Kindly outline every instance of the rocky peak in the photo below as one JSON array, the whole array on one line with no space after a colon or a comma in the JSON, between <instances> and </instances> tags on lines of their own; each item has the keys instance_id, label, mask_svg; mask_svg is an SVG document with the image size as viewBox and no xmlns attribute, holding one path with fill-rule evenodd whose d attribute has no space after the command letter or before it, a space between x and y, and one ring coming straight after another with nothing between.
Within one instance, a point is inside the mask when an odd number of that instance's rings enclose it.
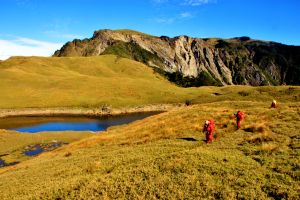
<instances>
[{"instance_id":1,"label":"rocky peak","mask_svg":"<svg viewBox=\"0 0 300 200\"><path fill-rule=\"evenodd\" d=\"M143 62L163 73L171 80L186 86L196 86L209 84L218 85L244 84L249 85L276 85L285 83L299 85L300 81L299 77L300 73L300 46L289 46L271 42L266 42L255 40L245 36L225 40L216 38L208 38L204 39L185 36L180 36L172 38L165 36L157 37L131 30L110 30L106 29L95 31L92 38L81 40L77 39L67 43L59 50L54 53L54 56L95 56L105 54L113 54ZM190 85L183 83L188 81ZM173 79L175 73L176 80Z\"/></svg>"}]
</instances>

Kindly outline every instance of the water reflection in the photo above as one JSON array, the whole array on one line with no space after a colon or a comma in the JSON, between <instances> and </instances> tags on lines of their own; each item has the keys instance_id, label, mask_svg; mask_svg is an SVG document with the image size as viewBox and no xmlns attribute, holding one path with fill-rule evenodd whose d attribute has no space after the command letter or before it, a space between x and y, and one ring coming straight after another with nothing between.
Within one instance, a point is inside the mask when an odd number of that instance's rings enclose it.
<instances>
[{"instance_id":1,"label":"water reflection","mask_svg":"<svg viewBox=\"0 0 300 200\"><path fill-rule=\"evenodd\" d=\"M11 130L15 130L19 132L27 132L34 133L44 131L63 131L67 130L78 131L86 131L84 130L93 131L101 131L106 130L107 127L101 126L96 120L92 122L53 122L45 123L28 127L15 128Z\"/></svg>"},{"instance_id":2,"label":"water reflection","mask_svg":"<svg viewBox=\"0 0 300 200\"><path fill-rule=\"evenodd\" d=\"M15 162L7 163L3 160L0 158L0 168L8 166L12 166L17 164L20 162Z\"/></svg>"},{"instance_id":3,"label":"water reflection","mask_svg":"<svg viewBox=\"0 0 300 200\"><path fill-rule=\"evenodd\" d=\"M51 151L68 143L60 142L54 141L56 142L44 143L32 145L27 146L25 149L24 154L28 156L35 156L40 154L44 152Z\"/></svg>"},{"instance_id":4,"label":"water reflection","mask_svg":"<svg viewBox=\"0 0 300 200\"><path fill-rule=\"evenodd\" d=\"M24 154L28 156L35 156L43 152L44 152L44 150L40 145L36 145L33 149L25 151Z\"/></svg>"},{"instance_id":5,"label":"water reflection","mask_svg":"<svg viewBox=\"0 0 300 200\"><path fill-rule=\"evenodd\" d=\"M71 117L20 117L4 119L0 119L0 128L14 130L20 132L35 133L45 131L68 131L66 130L75 131L105 131L108 127L112 126L125 124L156 114L161 112L150 112L148 113L137 113L128 115L114 116L97 118L97 119L93 118Z\"/></svg>"}]
</instances>

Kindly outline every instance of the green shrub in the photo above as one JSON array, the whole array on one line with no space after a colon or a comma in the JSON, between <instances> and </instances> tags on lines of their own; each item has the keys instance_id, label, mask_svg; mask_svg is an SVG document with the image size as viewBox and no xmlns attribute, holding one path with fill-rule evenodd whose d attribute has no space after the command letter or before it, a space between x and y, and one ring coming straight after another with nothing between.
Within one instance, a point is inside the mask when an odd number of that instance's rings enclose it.
<instances>
[{"instance_id":1,"label":"green shrub","mask_svg":"<svg viewBox=\"0 0 300 200\"><path fill-rule=\"evenodd\" d=\"M241 91L237 93L241 96L249 96L249 92L243 91Z\"/></svg>"},{"instance_id":2,"label":"green shrub","mask_svg":"<svg viewBox=\"0 0 300 200\"><path fill-rule=\"evenodd\" d=\"M209 86L220 86L222 85L220 81L212 77L208 72L203 71L196 77L183 76L180 72L175 72L171 73L165 72L164 76L165 75L169 81L173 82L180 86L185 87L190 87Z\"/></svg>"},{"instance_id":3,"label":"green shrub","mask_svg":"<svg viewBox=\"0 0 300 200\"><path fill-rule=\"evenodd\" d=\"M215 45L215 48L224 48L229 47L229 43L224 40L220 39L219 41L218 39L218 44Z\"/></svg>"},{"instance_id":4,"label":"green shrub","mask_svg":"<svg viewBox=\"0 0 300 200\"><path fill-rule=\"evenodd\" d=\"M187 100L189 99L185 100L185 105L187 106L191 105L192 101L191 103L191 100Z\"/></svg>"},{"instance_id":5,"label":"green shrub","mask_svg":"<svg viewBox=\"0 0 300 200\"><path fill-rule=\"evenodd\" d=\"M239 84L237 85L243 84L245 78L242 76L240 72L236 72L235 74L234 72L233 79L233 83L235 84Z\"/></svg>"},{"instance_id":6,"label":"green shrub","mask_svg":"<svg viewBox=\"0 0 300 200\"><path fill-rule=\"evenodd\" d=\"M142 48L136 43L132 41L127 43L126 42L118 41L117 41L106 49L102 54L104 55L107 54L111 54L119 56L125 58L132 59L145 64L149 64L149 61L151 61L155 64L159 66L162 66L162 60L157 54L153 53L150 52Z\"/></svg>"}]
</instances>

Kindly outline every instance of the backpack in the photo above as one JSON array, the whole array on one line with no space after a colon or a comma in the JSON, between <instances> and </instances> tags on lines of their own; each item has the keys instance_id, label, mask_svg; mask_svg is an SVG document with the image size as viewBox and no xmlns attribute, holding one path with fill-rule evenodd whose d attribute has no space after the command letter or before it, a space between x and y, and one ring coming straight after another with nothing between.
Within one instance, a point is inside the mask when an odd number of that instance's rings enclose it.
<instances>
[{"instance_id":1,"label":"backpack","mask_svg":"<svg viewBox=\"0 0 300 200\"><path fill-rule=\"evenodd\" d=\"M213 132L214 132L215 126L215 124L213 120L211 119L207 121L211 122L209 124L209 126L212 131Z\"/></svg>"},{"instance_id":2,"label":"backpack","mask_svg":"<svg viewBox=\"0 0 300 200\"><path fill-rule=\"evenodd\" d=\"M244 113L240 111L237 113L237 117L239 120L243 120L244 118Z\"/></svg>"}]
</instances>

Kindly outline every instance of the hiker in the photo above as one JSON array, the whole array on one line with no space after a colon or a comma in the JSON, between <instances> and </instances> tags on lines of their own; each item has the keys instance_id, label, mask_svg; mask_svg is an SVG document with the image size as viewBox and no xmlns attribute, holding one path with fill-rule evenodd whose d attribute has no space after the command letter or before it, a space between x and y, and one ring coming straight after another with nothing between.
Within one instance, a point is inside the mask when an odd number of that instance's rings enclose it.
<instances>
[{"instance_id":1,"label":"hiker","mask_svg":"<svg viewBox=\"0 0 300 200\"><path fill-rule=\"evenodd\" d=\"M215 127L214 122L214 121L210 119L211 120L206 120L203 128L203 132L205 132L206 136L206 143L208 144L212 142L213 140L213 135Z\"/></svg>"},{"instance_id":2,"label":"hiker","mask_svg":"<svg viewBox=\"0 0 300 200\"><path fill-rule=\"evenodd\" d=\"M276 100L273 100L271 106L271 108L276 108L276 104L277 104Z\"/></svg>"},{"instance_id":3,"label":"hiker","mask_svg":"<svg viewBox=\"0 0 300 200\"><path fill-rule=\"evenodd\" d=\"M240 111L239 111L235 114L237 123L237 129L241 128L240 127L240 124L241 122L244 118L244 113Z\"/></svg>"}]
</instances>

